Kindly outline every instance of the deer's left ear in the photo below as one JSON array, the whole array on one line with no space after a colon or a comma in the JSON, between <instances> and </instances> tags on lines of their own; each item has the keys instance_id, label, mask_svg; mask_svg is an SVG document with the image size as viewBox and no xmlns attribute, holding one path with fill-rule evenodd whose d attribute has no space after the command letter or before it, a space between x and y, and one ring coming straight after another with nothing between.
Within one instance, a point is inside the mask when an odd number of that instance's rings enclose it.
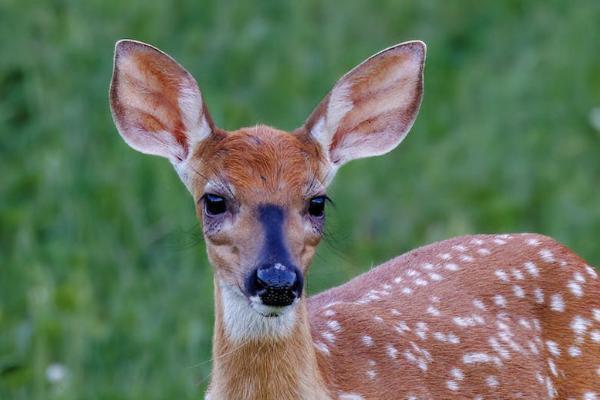
<instances>
[{"instance_id":1,"label":"deer's left ear","mask_svg":"<svg viewBox=\"0 0 600 400\"><path fill-rule=\"evenodd\" d=\"M399 44L382 51L371 57L343 76L311 115L301 130L302 134L306 134L319 144L323 153L333 170L353 159L385 154L395 148L403 139L410 129L417 115L423 92L423 72L426 50L426 45L418 40Z\"/></svg>"}]
</instances>

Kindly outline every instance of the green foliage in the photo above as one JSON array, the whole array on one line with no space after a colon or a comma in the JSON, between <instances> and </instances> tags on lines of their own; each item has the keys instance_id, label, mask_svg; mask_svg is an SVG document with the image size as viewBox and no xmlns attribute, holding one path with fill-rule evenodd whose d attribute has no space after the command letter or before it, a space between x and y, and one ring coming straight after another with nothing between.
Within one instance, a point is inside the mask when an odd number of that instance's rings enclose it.
<instances>
[{"instance_id":1,"label":"green foliage","mask_svg":"<svg viewBox=\"0 0 600 400\"><path fill-rule=\"evenodd\" d=\"M330 193L338 205L329 210L329 234L312 267L308 285L311 293L344 281L379 262L417 246L451 236L479 232L533 231L553 235L593 263L600 263L600 145L599 127L590 121L591 110L600 106L600 4L596 1L418 1L278 1L246 2L183 0L172 1L54 0L45 3L5 0L0 5L0 273L0 399L199 399L209 378L212 323L212 281L190 197L166 161L132 152L120 139L111 120L107 100L114 41L127 37L149 42L172 54L196 76L215 120L226 130L262 122L289 130L299 125L341 74L372 53L397 42L418 38L429 43L424 106L413 130L401 147L386 157L355 162L340 171ZM64 366L67 375L56 384L47 380L52 364Z\"/></svg>"}]
</instances>

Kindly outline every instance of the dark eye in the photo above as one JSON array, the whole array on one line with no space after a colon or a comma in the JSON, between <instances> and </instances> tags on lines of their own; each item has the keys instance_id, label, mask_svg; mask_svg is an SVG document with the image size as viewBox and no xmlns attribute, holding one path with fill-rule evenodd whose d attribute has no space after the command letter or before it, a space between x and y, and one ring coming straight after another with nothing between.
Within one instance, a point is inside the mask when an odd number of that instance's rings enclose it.
<instances>
[{"instance_id":1,"label":"dark eye","mask_svg":"<svg viewBox=\"0 0 600 400\"><path fill-rule=\"evenodd\" d=\"M205 211L207 215L218 215L224 213L226 210L226 201L224 197L218 195L210 194L206 194L202 197L204 198Z\"/></svg>"},{"instance_id":2,"label":"dark eye","mask_svg":"<svg viewBox=\"0 0 600 400\"><path fill-rule=\"evenodd\" d=\"M324 214L325 205L327 198L326 196L317 196L310 199L308 208L308 212L311 216L316 217L322 217Z\"/></svg>"}]
</instances>

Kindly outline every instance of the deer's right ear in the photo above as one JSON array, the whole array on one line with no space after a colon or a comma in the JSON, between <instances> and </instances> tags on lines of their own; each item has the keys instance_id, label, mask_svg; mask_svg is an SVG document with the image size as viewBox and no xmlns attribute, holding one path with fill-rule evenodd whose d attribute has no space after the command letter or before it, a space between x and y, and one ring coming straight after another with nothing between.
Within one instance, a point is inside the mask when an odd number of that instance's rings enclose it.
<instances>
[{"instance_id":1,"label":"deer's right ear","mask_svg":"<svg viewBox=\"0 0 600 400\"><path fill-rule=\"evenodd\" d=\"M120 40L115 47L114 68L110 92L110 102L113 118L119 132L125 141L133 148L143 153L167 157L176 167L183 161L187 160L195 146L214 132L214 126L205 106L197 83L189 73L168 55L149 45L131 40Z\"/></svg>"},{"instance_id":2,"label":"deer's right ear","mask_svg":"<svg viewBox=\"0 0 600 400\"><path fill-rule=\"evenodd\" d=\"M330 181L338 167L353 159L385 154L395 148L404 138L410 129L417 115L423 93L423 72L426 49L425 43L418 41L412 41L399 44L374 55L343 76L307 120L300 132L318 144L327 164L327 170L324 174L326 183Z\"/></svg>"}]
</instances>

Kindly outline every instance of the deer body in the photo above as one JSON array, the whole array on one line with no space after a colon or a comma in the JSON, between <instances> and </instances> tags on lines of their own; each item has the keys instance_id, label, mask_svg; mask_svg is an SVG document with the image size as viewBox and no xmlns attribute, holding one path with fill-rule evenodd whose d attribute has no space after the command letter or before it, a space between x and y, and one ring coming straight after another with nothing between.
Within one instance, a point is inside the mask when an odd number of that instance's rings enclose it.
<instances>
[{"instance_id":1,"label":"deer body","mask_svg":"<svg viewBox=\"0 0 600 400\"><path fill-rule=\"evenodd\" d=\"M338 287L306 299L303 280L322 235L325 218L326 189L339 167L352 159L380 155L392 150L404 139L416 117L422 96L425 47L422 42L407 42L382 51L343 76L301 127L290 133L261 125L228 132L215 127L194 78L170 57L151 46L129 40L117 43L110 97L114 120L123 139L138 151L168 158L195 200L198 217L202 223L209 259L214 268L215 314L212 375L207 399L428 399L453 398L600 399L600 283L597 272L575 254L552 239L533 234L485 235L455 238L417 249L394 259Z\"/></svg>"}]
</instances>

